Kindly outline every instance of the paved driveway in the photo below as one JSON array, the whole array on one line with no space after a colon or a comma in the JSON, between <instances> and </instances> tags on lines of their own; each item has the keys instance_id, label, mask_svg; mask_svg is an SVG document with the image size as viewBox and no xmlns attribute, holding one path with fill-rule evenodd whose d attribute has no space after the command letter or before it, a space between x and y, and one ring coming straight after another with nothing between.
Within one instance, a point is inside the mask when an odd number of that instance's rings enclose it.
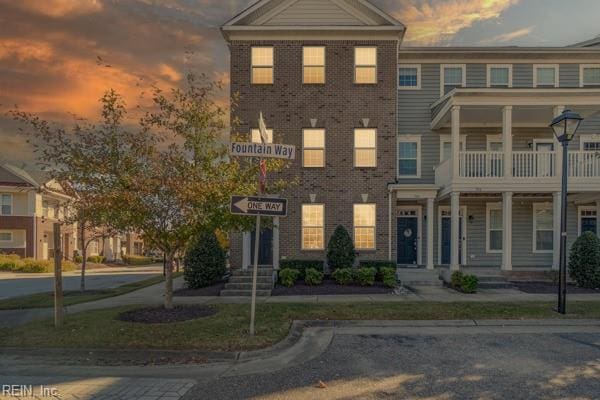
<instances>
[{"instance_id":1,"label":"paved driveway","mask_svg":"<svg viewBox=\"0 0 600 400\"><path fill-rule=\"evenodd\" d=\"M86 289L104 289L116 287L125 284L145 279L162 273L162 266L153 266L149 267L140 267L91 270L86 274ZM53 275L49 274L24 274L0 273L0 299L43 292L48 292L53 290ZM64 290L78 290L80 283L80 272L70 272L63 275L63 284Z\"/></svg>"}]
</instances>

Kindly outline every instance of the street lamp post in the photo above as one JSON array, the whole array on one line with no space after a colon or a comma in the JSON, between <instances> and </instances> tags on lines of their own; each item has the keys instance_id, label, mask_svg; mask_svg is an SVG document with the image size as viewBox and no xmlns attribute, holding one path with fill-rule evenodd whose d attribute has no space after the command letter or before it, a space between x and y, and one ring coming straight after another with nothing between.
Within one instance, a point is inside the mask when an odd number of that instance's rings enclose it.
<instances>
[{"instance_id":1,"label":"street lamp post","mask_svg":"<svg viewBox=\"0 0 600 400\"><path fill-rule=\"evenodd\" d=\"M568 177L568 148L569 142L573 139L580 124L583 119L580 115L570 110L564 110L562 114L558 116L552 121L551 126L557 139L561 144L563 149L562 166L561 206L560 242L559 257L559 277L558 302L557 313L566 314L566 253L567 235L566 231L567 221L567 199Z\"/></svg>"}]
</instances>

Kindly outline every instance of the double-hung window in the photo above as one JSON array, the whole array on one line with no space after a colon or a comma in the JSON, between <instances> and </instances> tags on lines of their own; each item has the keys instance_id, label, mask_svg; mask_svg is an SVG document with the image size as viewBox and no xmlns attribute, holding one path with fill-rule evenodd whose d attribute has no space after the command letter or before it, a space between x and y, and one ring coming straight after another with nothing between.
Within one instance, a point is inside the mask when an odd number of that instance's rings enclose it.
<instances>
[{"instance_id":1,"label":"double-hung window","mask_svg":"<svg viewBox=\"0 0 600 400\"><path fill-rule=\"evenodd\" d=\"M274 51L273 47L251 47L251 80L252 84L273 84L274 76Z\"/></svg>"},{"instance_id":2,"label":"double-hung window","mask_svg":"<svg viewBox=\"0 0 600 400\"><path fill-rule=\"evenodd\" d=\"M13 240L13 233L10 231L0 231L0 242L12 242Z\"/></svg>"},{"instance_id":3,"label":"double-hung window","mask_svg":"<svg viewBox=\"0 0 600 400\"><path fill-rule=\"evenodd\" d=\"M354 204L354 244L356 249L363 250L370 250L375 249L376 216L376 204Z\"/></svg>"},{"instance_id":4,"label":"double-hung window","mask_svg":"<svg viewBox=\"0 0 600 400\"><path fill-rule=\"evenodd\" d=\"M559 65L552 65L540 64L538 65L534 65L534 87L559 87Z\"/></svg>"},{"instance_id":5,"label":"double-hung window","mask_svg":"<svg viewBox=\"0 0 600 400\"><path fill-rule=\"evenodd\" d=\"M448 93L454 89L460 87L465 87L466 75L466 65L461 65L448 64L440 66L442 70L441 75L441 94L442 96Z\"/></svg>"},{"instance_id":6,"label":"double-hung window","mask_svg":"<svg viewBox=\"0 0 600 400\"><path fill-rule=\"evenodd\" d=\"M404 90L409 90L420 89L421 85L421 69L420 65L400 65L398 72L399 85L399 89Z\"/></svg>"},{"instance_id":7,"label":"double-hung window","mask_svg":"<svg viewBox=\"0 0 600 400\"><path fill-rule=\"evenodd\" d=\"M512 65L487 65L487 86L494 88L507 88L512 87Z\"/></svg>"},{"instance_id":8,"label":"double-hung window","mask_svg":"<svg viewBox=\"0 0 600 400\"><path fill-rule=\"evenodd\" d=\"M492 204L487 204L486 227L486 249L488 253L502 252L503 246L503 228L502 205L501 203L496 203Z\"/></svg>"},{"instance_id":9,"label":"double-hung window","mask_svg":"<svg viewBox=\"0 0 600 400\"><path fill-rule=\"evenodd\" d=\"M356 84L377 84L377 47L355 47L355 78L354 80Z\"/></svg>"},{"instance_id":10,"label":"double-hung window","mask_svg":"<svg viewBox=\"0 0 600 400\"><path fill-rule=\"evenodd\" d=\"M325 166L325 129L303 129L303 166L306 168L316 168Z\"/></svg>"},{"instance_id":11,"label":"double-hung window","mask_svg":"<svg viewBox=\"0 0 600 400\"><path fill-rule=\"evenodd\" d=\"M600 152L600 135L583 135L580 137L581 149L583 151Z\"/></svg>"},{"instance_id":12,"label":"double-hung window","mask_svg":"<svg viewBox=\"0 0 600 400\"><path fill-rule=\"evenodd\" d=\"M303 84L325 84L325 47L316 47L303 47Z\"/></svg>"},{"instance_id":13,"label":"double-hung window","mask_svg":"<svg viewBox=\"0 0 600 400\"><path fill-rule=\"evenodd\" d=\"M324 249L324 204L302 204L302 250L320 250Z\"/></svg>"},{"instance_id":14,"label":"double-hung window","mask_svg":"<svg viewBox=\"0 0 600 400\"><path fill-rule=\"evenodd\" d=\"M600 64L581 64L580 67L580 87L600 87Z\"/></svg>"},{"instance_id":15,"label":"double-hung window","mask_svg":"<svg viewBox=\"0 0 600 400\"><path fill-rule=\"evenodd\" d=\"M398 178L419 178L421 174L420 167L421 140L419 136L413 136L403 135L398 138Z\"/></svg>"},{"instance_id":16,"label":"double-hung window","mask_svg":"<svg viewBox=\"0 0 600 400\"><path fill-rule=\"evenodd\" d=\"M554 244L553 207L549 204L537 203L533 205L533 251L536 253L543 253L552 252Z\"/></svg>"},{"instance_id":17,"label":"double-hung window","mask_svg":"<svg viewBox=\"0 0 600 400\"><path fill-rule=\"evenodd\" d=\"M578 234L580 235L586 232L591 232L597 235L600 235L600 231L598 229L598 209L594 206L583 206L579 208Z\"/></svg>"},{"instance_id":18,"label":"double-hung window","mask_svg":"<svg viewBox=\"0 0 600 400\"><path fill-rule=\"evenodd\" d=\"M11 194L0 194L0 215L12 215L13 204L13 198Z\"/></svg>"},{"instance_id":19,"label":"double-hung window","mask_svg":"<svg viewBox=\"0 0 600 400\"><path fill-rule=\"evenodd\" d=\"M355 167L377 167L377 151L376 147L377 137L377 129L364 128L366 129L355 129L354 134L354 163Z\"/></svg>"},{"instance_id":20,"label":"double-hung window","mask_svg":"<svg viewBox=\"0 0 600 400\"><path fill-rule=\"evenodd\" d=\"M254 143L260 143L262 142L261 137L260 130L258 129L252 129L251 132L251 142ZM266 143L273 143L273 130L271 129L266 129L267 136L267 140Z\"/></svg>"}]
</instances>

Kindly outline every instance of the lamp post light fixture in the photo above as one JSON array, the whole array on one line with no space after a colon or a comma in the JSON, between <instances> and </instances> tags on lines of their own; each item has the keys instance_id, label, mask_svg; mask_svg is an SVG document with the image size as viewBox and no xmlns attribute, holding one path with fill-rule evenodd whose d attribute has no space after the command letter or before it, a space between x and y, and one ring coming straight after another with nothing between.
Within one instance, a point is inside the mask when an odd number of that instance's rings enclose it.
<instances>
[{"instance_id":1,"label":"lamp post light fixture","mask_svg":"<svg viewBox=\"0 0 600 400\"><path fill-rule=\"evenodd\" d=\"M560 241L559 264L559 277L558 300L557 313L566 314L566 253L567 235L566 231L567 221L568 156L568 147L569 143L574 137L583 119L580 115L570 110L564 110L561 115L554 118L550 126L553 130L556 137L563 147L562 168L561 205Z\"/></svg>"}]
</instances>

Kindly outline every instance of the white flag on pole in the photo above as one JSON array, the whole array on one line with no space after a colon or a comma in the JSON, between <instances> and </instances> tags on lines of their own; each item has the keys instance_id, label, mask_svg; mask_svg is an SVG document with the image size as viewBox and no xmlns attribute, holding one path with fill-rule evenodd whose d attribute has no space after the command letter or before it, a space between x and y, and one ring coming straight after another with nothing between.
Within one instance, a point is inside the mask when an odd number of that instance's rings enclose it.
<instances>
[{"instance_id":1,"label":"white flag on pole","mask_svg":"<svg viewBox=\"0 0 600 400\"><path fill-rule=\"evenodd\" d=\"M269 142L268 137L268 135L264 119L261 110L260 114L259 121L258 120L260 134L262 143L267 143Z\"/></svg>"}]
</instances>

